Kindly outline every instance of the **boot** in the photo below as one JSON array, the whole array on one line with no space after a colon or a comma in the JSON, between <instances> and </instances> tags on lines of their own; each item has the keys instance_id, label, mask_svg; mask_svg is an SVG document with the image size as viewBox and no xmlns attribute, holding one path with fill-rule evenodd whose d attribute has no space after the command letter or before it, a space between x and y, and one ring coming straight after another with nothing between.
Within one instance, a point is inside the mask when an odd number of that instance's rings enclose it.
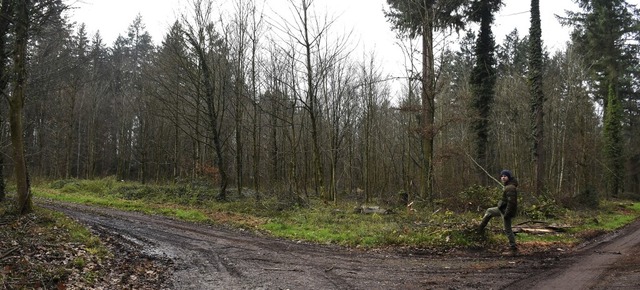
<instances>
[{"instance_id":1,"label":"boot","mask_svg":"<svg viewBox=\"0 0 640 290\"><path fill-rule=\"evenodd\" d=\"M509 247L509 250L507 251L502 252L502 255L505 256L514 256L518 255L518 249L516 245L515 244L511 244Z\"/></svg>"},{"instance_id":2,"label":"boot","mask_svg":"<svg viewBox=\"0 0 640 290\"><path fill-rule=\"evenodd\" d=\"M491 216L487 215L485 215L482 220L482 221L479 225L477 229L478 234L479 233L483 233L487 225L491 218Z\"/></svg>"}]
</instances>

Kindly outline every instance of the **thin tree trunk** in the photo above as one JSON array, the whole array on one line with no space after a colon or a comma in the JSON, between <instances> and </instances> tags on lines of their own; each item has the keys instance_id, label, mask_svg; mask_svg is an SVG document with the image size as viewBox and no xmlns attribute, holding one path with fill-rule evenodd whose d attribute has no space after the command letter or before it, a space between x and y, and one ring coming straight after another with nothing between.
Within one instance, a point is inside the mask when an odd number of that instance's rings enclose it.
<instances>
[{"instance_id":1,"label":"thin tree trunk","mask_svg":"<svg viewBox=\"0 0 640 290\"><path fill-rule=\"evenodd\" d=\"M323 187L324 183L323 176L323 168L321 158L321 152L319 143L318 112L316 90L313 79L314 77L314 72L311 59L312 56L311 51L312 42L309 33L309 26L308 11L311 3L303 0L302 5L303 21L302 19L304 38L305 55L307 90L307 105L310 117L313 159L313 171L315 194L326 198Z\"/></svg>"},{"instance_id":2,"label":"thin tree trunk","mask_svg":"<svg viewBox=\"0 0 640 290\"><path fill-rule=\"evenodd\" d=\"M253 171L253 187L256 200L260 200L260 168L261 162L260 141L261 143L260 124L261 121L259 111L259 105L257 95L257 82L256 78L257 74L256 61L258 40L257 29L257 24L255 18L255 2L252 10L253 22L252 38L251 57L251 87L252 85L251 95L253 102L253 158L254 162Z\"/></svg>"},{"instance_id":3,"label":"thin tree trunk","mask_svg":"<svg viewBox=\"0 0 640 290\"><path fill-rule=\"evenodd\" d=\"M236 178L237 190L238 196L242 196L243 176L243 157L244 152L242 136L242 126L243 128L242 115L242 81L240 75L242 68L238 67L236 72L235 93L235 124L236 158ZM238 57L240 58L242 57L239 52Z\"/></svg>"},{"instance_id":4,"label":"thin tree trunk","mask_svg":"<svg viewBox=\"0 0 640 290\"><path fill-rule=\"evenodd\" d=\"M6 196L6 188L4 180L4 160L3 155L0 154L0 202L2 202L5 200ZM0 118L0 123L2 120L2 118Z\"/></svg>"},{"instance_id":5,"label":"thin tree trunk","mask_svg":"<svg viewBox=\"0 0 640 290\"><path fill-rule=\"evenodd\" d=\"M260 173L261 159L260 144L261 140L260 135L260 119L258 103L256 92L257 91L256 84L255 52L255 47L252 56L252 67L251 71L252 79L252 88L253 110L253 158L254 162L253 171L253 189L255 193L256 200L260 200L260 196L259 192L260 188Z\"/></svg>"},{"instance_id":6,"label":"thin tree trunk","mask_svg":"<svg viewBox=\"0 0 640 290\"><path fill-rule=\"evenodd\" d=\"M423 158L422 181L422 197L431 201L433 198L433 167L434 145L434 111L435 113L434 102L435 95L434 86L434 73L433 38L433 23L431 19L432 15L427 15L423 27L423 51L422 56L423 60L422 79L422 150Z\"/></svg>"}]
</instances>

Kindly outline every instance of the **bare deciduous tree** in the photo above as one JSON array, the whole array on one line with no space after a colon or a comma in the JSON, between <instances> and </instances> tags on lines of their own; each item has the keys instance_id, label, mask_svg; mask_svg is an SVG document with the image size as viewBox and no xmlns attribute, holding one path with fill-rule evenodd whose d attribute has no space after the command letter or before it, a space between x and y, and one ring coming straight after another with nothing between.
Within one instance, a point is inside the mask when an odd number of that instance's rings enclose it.
<instances>
[{"instance_id":1,"label":"bare deciduous tree","mask_svg":"<svg viewBox=\"0 0 640 290\"><path fill-rule=\"evenodd\" d=\"M230 91L229 77L228 73L230 68L227 62L227 50L224 43L216 31L212 17L212 5L211 1L193 0L193 18L189 20L188 16L183 16L184 35L187 43L195 58L199 75L197 87L202 89L205 116L207 117L207 135L215 154L215 166L219 173L220 190L218 198L223 200L227 198L227 189L229 181L228 174L228 165L225 155L225 136L223 129L225 115L227 108L227 101L225 97Z\"/></svg>"}]
</instances>

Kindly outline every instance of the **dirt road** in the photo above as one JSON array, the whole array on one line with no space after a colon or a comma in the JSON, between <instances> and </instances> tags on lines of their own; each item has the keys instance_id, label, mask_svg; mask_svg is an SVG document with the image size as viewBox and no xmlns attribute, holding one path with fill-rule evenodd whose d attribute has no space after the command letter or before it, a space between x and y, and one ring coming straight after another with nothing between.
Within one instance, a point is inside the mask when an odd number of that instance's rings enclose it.
<instances>
[{"instance_id":1,"label":"dirt road","mask_svg":"<svg viewBox=\"0 0 640 290\"><path fill-rule=\"evenodd\" d=\"M640 220L617 232L603 237L577 250L574 254L566 256L567 258L550 270L537 273L527 278L512 284L507 288L520 289L640 289Z\"/></svg>"},{"instance_id":2,"label":"dirt road","mask_svg":"<svg viewBox=\"0 0 640 290\"><path fill-rule=\"evenodd\" d=\"M640 286L640 254L640 223L636 223L618 234L570 254L551 253L531 255L505 256L486 252L470 253L424 254L394 251L363 251L327 245L318 245L280 240L232 229L192 224L163 217L76 205L50 203L42 206L61 211L87 225L99 234L114 237L119 243L133 245L147 255L161 261L172 260L171 289L512 289L585 289L589 288L634 287Z\"/></svg>"}]
</instances>

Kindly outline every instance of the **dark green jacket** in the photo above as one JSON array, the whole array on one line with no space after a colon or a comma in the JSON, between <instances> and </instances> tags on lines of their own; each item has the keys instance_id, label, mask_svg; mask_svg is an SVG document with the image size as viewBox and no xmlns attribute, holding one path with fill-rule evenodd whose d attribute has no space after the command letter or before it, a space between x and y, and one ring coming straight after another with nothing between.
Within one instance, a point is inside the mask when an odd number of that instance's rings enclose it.
<instances>
[{"instance_id":1,"label":"dark green jacket","mask_svg":"<svg viewBox=\"0 0 640 290\"><path fill-rule=\"evenodd\" d=\"M504 187L503 192L502 198L499 203L499 210L503 213L504 217L511 218L515 217L517 212L517 188L518 182L514 179L507 182Z\"/></svg>"}]
</instances>

